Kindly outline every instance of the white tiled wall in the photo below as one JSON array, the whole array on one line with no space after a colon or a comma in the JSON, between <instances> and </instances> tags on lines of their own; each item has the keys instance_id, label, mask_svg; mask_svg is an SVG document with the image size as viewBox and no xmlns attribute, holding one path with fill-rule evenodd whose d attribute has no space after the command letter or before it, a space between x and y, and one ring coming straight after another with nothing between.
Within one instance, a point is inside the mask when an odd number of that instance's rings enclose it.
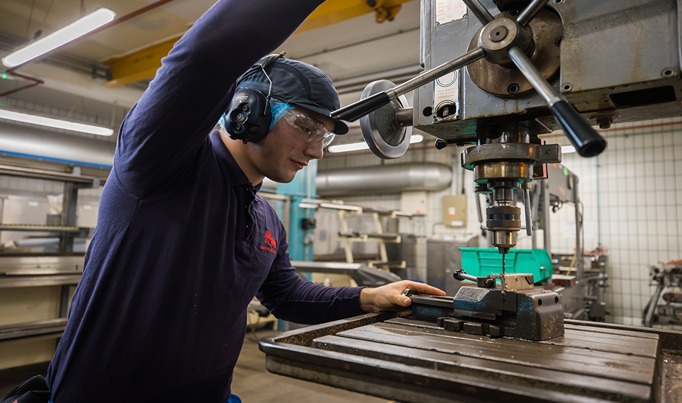
<instances>
[{"instance_id":1,"label":"white tiled wall","mask_svg":"<svg viewBox=\"0 0 682 403\"><path fill-rule=\"evenodd\" d=\"M611 286L607 295L614 322L639 325L643 309L655 289L649 285L649 267L654 264L682 258L682 118L671 118L620 125L616 128L604 131L608 142L607 150L601 156L591 159L584 159L575 154L565 155L563 163L580 177L580 196L584 205L585 223L585 248L589 250L600 244L609 250L609 260L608 273ZM554 245L565 248L565 244Z\"/></svg>"},{"instance_id":2,"label":"white tiled wall","mask_svg":"<svg viewBox=\"0 0 682 403\"><path fill-rule=\"evenodd\" d=\"M607 292L607 300L612 322L639 325L643 309L655 288L649 285L649 267L658 262L682 258L682 117L617 125L604 132L608 142L607 150L599 157L586 159L574 154L565 154L562 163L577 175L584 219L584 250L589 251L600 245L609 251L608 273L610 286ZM428 210L423 226L425 236L480 234L476 206L472 193L473 174L467 170L463 172L463 183L468 199L468 227L460 229L449 228L440 224L443 195L460 193L462 186L462 170L459 166L459 150L448 148L439 151L431 146L432 141L426 141L417 147L413 146L404 157L390 161L381 161L368 151L354 154L348 157L331 156L319 162L320 170L412 162L438 162L455 166L453 178L455 182L450 188L439 192L428 192ZM575 242L575 206L567 204L551 216L552 250L559 253L573 253ZM356 196L341 198L349 203L396 209L400 207L400 195ZM522 232L519 237L519 247L530 247L529 241Z\"/></svg>"}]
</instances>

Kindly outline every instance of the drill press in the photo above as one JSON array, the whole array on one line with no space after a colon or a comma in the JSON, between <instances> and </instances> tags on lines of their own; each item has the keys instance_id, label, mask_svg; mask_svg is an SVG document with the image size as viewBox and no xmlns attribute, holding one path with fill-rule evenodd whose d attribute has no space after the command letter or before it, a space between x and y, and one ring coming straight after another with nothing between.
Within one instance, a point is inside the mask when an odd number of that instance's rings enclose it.
<instances>
[{"instance_id":1,"label":"drill press","mask_svg":"<svg viewBox=\"0 0 682 403\"><path fill-rule=\"evenodd\" d=\"M547 1L536 0L521 11L504 10L494 18L478 1L464 0L470 11L482 24L473 37L465 54L441 64L398 86L373 83L367 87L376 90L363 92L363 99L334 112L333 118L349 120L364 119L367 127L368 114L376 110L375 116L392 116L393 121L377 123L362 132L371 149L382 158L396 158L405 152L396 155L397 144L409 143L409 134L404 131L403 142L398 141L401 128L414 124L420 129L434 134L443 139L436 147L443 147L450 143L460 145L477 143L462 153L462 166L474 172L477 193L487 193L486 221L489 241L503 256L503 273L505 268L504 255L516 245L518 232L521 228L521 212L516 199L517 189L523 189L527 234L532 233L529 197L531 180L545 177L544 163L561 161L560 147L556 145L544 145L537 135L548 130L533 118L541 111L536 104L526 103L526 109L502 122L496 119L462 120L466 105L457 99L424 108L421 114L415 113L412 122L396 111L405 107L399 97L404 94L467 65L469 77L478 89L509 101L536 90L578 151L582 156L595 156L605 149L607 143L547 80L555 75L559 67L557 44L563 32L562 22L556 14L543 9ZM427 124L420 124L424 116L433 116ZM515 109L521 108L516 101ZM454 79L456 86L460 79Z\"/></svg>"}]
</instances>

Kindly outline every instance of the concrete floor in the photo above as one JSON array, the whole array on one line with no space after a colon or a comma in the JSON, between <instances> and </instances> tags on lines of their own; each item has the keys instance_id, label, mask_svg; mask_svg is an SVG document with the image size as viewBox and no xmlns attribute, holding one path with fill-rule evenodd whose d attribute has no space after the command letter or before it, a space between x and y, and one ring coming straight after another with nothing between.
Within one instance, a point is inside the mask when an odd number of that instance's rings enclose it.
<instances>
[{"instance_id":1,"label":"concrete floor","mask_svg":"<svg viewBox=\"0 0 682 403\"><path fill-rule=\"evenodd\" d=\"M255 335L251 332L247 334L241 354L235 369L232 390L246 403L294 402L355 403L387 403L387 400L373 397L327 386L308 382L269 373L265 368L265 355L258 348L257 339L275 334L273 330L260 330ZM18 384L34 375L46 373L47 363L8 370L0 371L0 398Z\"/></svg>"},{"instance_id":2,"label":"concrete floor","mask_svg":"<svg viewBox=\"0 0 682 403\"><path fill-rule=\"evenodd\" d=\"M245 339L243 348L235 370L232 388L233 393L237 394L245 403L290 402L361 403L387 403L387 400L296 379L269 373L265 368L265 355L258 348L257 340L250 332ZM257 339L275 334L275 332L268 330L257 331Z\"/></svg>"}]
</instances>

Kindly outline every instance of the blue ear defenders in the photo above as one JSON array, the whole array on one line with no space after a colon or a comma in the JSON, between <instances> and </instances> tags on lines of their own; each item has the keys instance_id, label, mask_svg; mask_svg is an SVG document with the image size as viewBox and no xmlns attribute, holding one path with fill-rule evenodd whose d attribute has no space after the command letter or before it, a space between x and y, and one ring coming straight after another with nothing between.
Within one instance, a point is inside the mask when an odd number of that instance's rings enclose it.
<instances>
[{"instance_id":1,"label":"blue ear defenders","mask_svg":"<svg viewBox=\"0 0 682 403\"><path fill-rule=\"evenodd\" d=\"M284 54L275 54L263 59L258 63L254 65L239 78L236 83L237 89L234 94L230 104L223 116L224 126L231 138L248 142L257 142L263 139L269 131L272 117L269 105L272 86L272 82L269 77L266 70L273 62L279 58L284 56ZM238 88L241 81L253 74L262 71L266 78L270 83L270 88L267 95L255 89Z\"/></svg>"}]
</instances>

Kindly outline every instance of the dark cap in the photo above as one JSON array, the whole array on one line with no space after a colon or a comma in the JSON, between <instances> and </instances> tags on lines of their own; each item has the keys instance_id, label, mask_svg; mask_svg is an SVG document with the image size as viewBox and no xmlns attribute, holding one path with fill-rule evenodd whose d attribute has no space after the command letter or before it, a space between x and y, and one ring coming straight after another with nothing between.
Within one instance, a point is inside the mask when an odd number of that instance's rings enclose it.
<instances>
[{"instance_id":1,"label":"dark cap","mask_svg":"<svg viewBox=\"0 0 682 403\"><path fill-rule=\"evenodd\" d=\"M263 58L239 78L237 88L252 89L257 90L266 95L286 102L315 112L325 116L330 117L331 112L340 108L339 97L331 79L321 70L316 67L304 62L286 58L282 55L270 55ZM334 120L335 124L334 133L339 134L347 134L348 126L340 120ZM270 82L265 75L262 66L272 82L272 87L270 91Z\"/></svg>"}]
</instances>

